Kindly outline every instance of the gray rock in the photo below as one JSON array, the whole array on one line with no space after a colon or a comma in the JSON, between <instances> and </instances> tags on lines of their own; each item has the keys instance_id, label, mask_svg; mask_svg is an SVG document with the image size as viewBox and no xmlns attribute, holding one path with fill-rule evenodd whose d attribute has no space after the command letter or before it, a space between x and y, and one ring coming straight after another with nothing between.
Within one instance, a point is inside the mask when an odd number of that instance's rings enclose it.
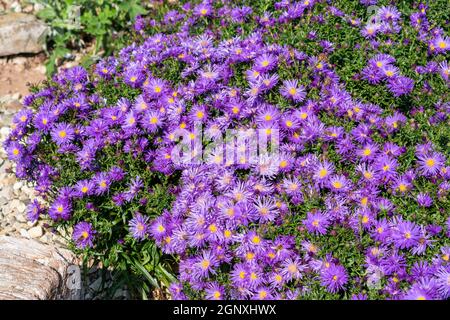
<instances>
[{"instance_id":1,"label":"gray rock","mask_svg":"<svg viewBox=\"0 0 450 320\"><path fill-rule=\"evenodd\" d=\"M13 55L21 53L37 53L42 51L45 40L45 36L49 29L47 25L32 15L20 13L9 13L4 15L0 15L0 56L4 56Z\"/></svg>"},{"instance_id":2,"label":"gray rock","mask_svg":"<svg viewBox=\"0 0 450 320\"><path fill-rule=\"evenodd\" d=\"M78 266L78 262L70 251L53 246L43 244L35 240L30 240L4 236L0 236L0 299L37 299L41 300L56 299L71 299L78 294L79 288L79 277L76 271L79 270Z\"/></svg>"}]
</instances>

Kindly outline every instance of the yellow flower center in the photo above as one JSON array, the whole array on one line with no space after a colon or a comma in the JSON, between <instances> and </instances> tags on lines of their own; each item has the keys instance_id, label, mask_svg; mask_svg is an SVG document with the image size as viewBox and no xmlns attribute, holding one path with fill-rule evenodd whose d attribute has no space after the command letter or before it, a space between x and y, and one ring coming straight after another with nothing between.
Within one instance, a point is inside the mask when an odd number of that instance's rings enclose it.
<instances>
[{"instance_id":1,"label":"yellow flower center","mask_svg":"<svg viewBox=\"0 0 450 320\"><path fill-rule=\"evenodd\" d=\"M332 183L333 187L337 189L343 188L342 187L342 183L340 181L336 181Z\"/></svg>"},{"instance_id":2,"label":"yellow flower center","mask_svg":"<svg viewBox=\"0 0 450 320\"><path fill-rule=\"evenodd\" d=\"M67 134L66 135L66 131L62 130L63 131L60 131L58 135L59 135L60 138L65 138Z\"/></svg>"},{"instance_id":3,"label":"yellow flower center","mask_svg":"<svg viewBox=\"0 0 450 320\"><path fill-rule=\"evenodd\" d=\"M154 116L152 118L151 116L150 123L152 124L156 124L158 122L158 118Z\"/></svg>"},{"instance_id":4,"label":"yellow flower center","mask_svg":"<svg viewBox=\"0 0 450 320\"><path fill-rule=\"evenodd\" d=\"M202 119L204 117L204 113L202 111L198 111L196 114L196 115L198 119Z\"/></svg>"},{"instance_id":5,"label":"yellow flower center","mask_svg":"<svg viewBox=\"0 0 450 320\"><path fill-rule=\"evenodd\" d=\"M205 270L210 266L210 264L209 260L205 259L201 261L201 268Z\"/></svg>"},{"instance_id":6,"label":"yellow flower center","mask_svg":"<svg viewBox=\"0 0 450 320\"><path fill-rule=\"evenodd\" d=\"M252 238L252 242L255 244L259 244L261 241L260 237L259 236L255 236Z\"/></svg>"},{"instance_id":7,"label":"yellow flower center","mask_svg":"<svg viewBox=\"0 0 450 320\"><path fill-rule=\"evenodd\" d=\"M371 173L367 171L365 172L364 173L364 177L367 179L372 179L373 176L372 173Z\"/></svg>"},{"instance_id":8,"label":"yellow flower center","mask_svg":"<svg viewBox=\"0 0 450 320\"><path fill-rule=\"evenodd\" d=\"M435 164L435 160L432 158L430 158L426 160L426 166L430 167L430 168L434 166Z\"/></svg>"},{"instance_id":9,"label":"yellow flower center","mask_svg":"<svg viewBox=\"0 0 450 320\"><path fill-rule=\"evenodd\" d=\"M18 149L16 148L13 149L13 154L16 156L20 153Z\"/></svg>"},{"instance_id":10,"label":"yellow flower center","mask_svg":"<svg viewBox=\"0 0 450 320\"><path fill-rule=\"evenodd\" d=\"M324 168L322 168L319 172L319 176L320 178L324 178L328 173L328 171Z\"/></svg>"},{"instance_id":11,"label":"yellow flower center","mask_svg":"<svg viewBox=\"0 0 450 320\"><path fill-rule=\"evenodd\" d=\"M288 271L291 273L296 273L297 271L297 266L294 264L290 264L288 267Z\"/></svg>"},{"instance_id":12,"label":"yellow flower center","mask_svg":"<svg viewBox=\"0 0 450 320\"><path fill-rule=\"evenodd\" d=\"M368 198L367 197L363 197L361 200L361 204L365 206L366 206L368 202Z\"/></svg>"}]
</instances>

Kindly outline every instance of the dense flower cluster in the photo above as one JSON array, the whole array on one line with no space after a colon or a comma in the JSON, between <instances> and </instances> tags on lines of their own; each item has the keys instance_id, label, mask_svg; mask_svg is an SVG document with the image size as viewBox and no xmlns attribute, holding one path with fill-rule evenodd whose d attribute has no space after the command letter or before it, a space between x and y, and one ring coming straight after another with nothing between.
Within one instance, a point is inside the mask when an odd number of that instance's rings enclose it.
<instances>
[{"instance_id":1,"label":"dense flower cluster","mask_svg":"<svg viewBox=\"0 0 450 320\"><path fill-rule=\"evenodd\" d=\"M164 253L180 256L178 281L171 286L173 298L240 299L294 299L300 297L317 297L317 291L335 298L445 299L450 297L450 224L449 213L450 171L447 140L427 135L414 138L413 132L418 130L417 118L426 110L411 99L408 108L395 108L396 99L430 93L434 83L417 82L417 75L436 75L439 86L448 89L449 67L445 60L450 44L442 29L427 22L427 7L421 3L409 19L398 8L383 5L367 23L323 1L303 0L298 2L280 1L265 8L234 7L218 2L187 3L178 10L168 11L160 21L137 19L135 29L138 34L149 35L96 65L92 75L79 66L58 74L48 86L25 98L26 107L15 116L11 135L5 145L10 158L17 163L17 177L36 182L36 190L52 200L47 209L39 202L31 202L28 216L35 221L45 210L54 221L73 221L73 239L80 248L95 246L109 232L96 229L97 217L110 210L95 198L122 209L132 202L134 211L124 214L119 242L123 243L123 230L138 241L155 241ZM172 160L172 152L178 142L176 130L184 129L192 141L198 139L195 127L200 123L205 130L204 146L223 136L228 129L257 129L269 136L279 132L279 152L254 163L247 157L230 157L218 146L203 157L213 161L198 163L178 163ZM309 31L303 40L311 42L316 51L303 52L283 37L282 31L298 26L292 33L300 32L299 18L321 26L331 19L340 19L358 32L353 40L356 49L366 46L367 60L357 72L343 80L339 62L333 59L343 44L320 39L320 33ZM146 170L170 176L180 175L179 182L170 189L176 200L160 216L150 219L145 194L151 186L142 174L132 170L134 161L145 162ZM413 36L426 44L427 66L400 65L389 48L400 47L409 50L414 45L392 41L405 28L416 31ZM351 81L382 92L386 88L375 86L384 81L390 93L382 96L395 104L377 103L377 96L357 97L345 87ZM450 103L440 100L433 103L428 125L445 129L450 118ZM65 161L77 162L76 174L72 174ZM107 91L124 95L114 101L108 100ZM87 214L76 215L81 199ZM355 1L361 9L375 1ZM70 184L58 185L62 174ZM235 34L225 35L228 26Z\"/></svg>"}]
</instances>

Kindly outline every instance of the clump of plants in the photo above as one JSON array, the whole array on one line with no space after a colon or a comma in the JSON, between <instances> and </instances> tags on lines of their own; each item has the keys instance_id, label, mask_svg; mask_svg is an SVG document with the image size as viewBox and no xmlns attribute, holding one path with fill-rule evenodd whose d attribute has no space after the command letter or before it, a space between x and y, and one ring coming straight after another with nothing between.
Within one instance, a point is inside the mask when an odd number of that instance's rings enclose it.
<instances>
[{"instance_id":1,"label":"clump of plants","mask_svg":"<svg viewBox=\"0 0 450 320\"><path fill-rule=\"evenodd\" d=\"M387 1L332 1L305 0L293 2L195 1L160 7L158 19L138 19L135 24L136 41L87 70L77 67L61 72L24 100L25 108L16 115L5 149L16 164L17 177L33 182L45 202L34 201L28 210L31 221L46 213L57 227L72 230L72 247L86 257L95 257L108 266L146 278L144 293L153 285L166 284L174 299L447 299L450 295L450 199L450 118L447 20L442 14L448 3L438 0L428 4L404 2L394 6ZM248 142L255 134L270 147L266 149ZM377 10L368 10L376 2Z\"/></svg>"},{"instance_id":2,"label":"clump of plants","mask_svg":"<svg viewBox=\"0 0 450 320\"><path fill-rule=\"evenodd\" d=\"M143 6L141 0L117 1L92 0L30 0L29 2L39 4L42 9L37 12L37 16L49 24L50 30L47 36L47 48L49 56L46 66L48 75L52 75L56 71L56 67L65 59L71 59L72 51L81 49L93 43L93 50L84 59L83 64L88 65L100 58L100 54L108 55L124 45L124 40L129 37L128 30L132 28L132 22L138 16L147 14L148 10Z\"/></svg>"}]
</instances>

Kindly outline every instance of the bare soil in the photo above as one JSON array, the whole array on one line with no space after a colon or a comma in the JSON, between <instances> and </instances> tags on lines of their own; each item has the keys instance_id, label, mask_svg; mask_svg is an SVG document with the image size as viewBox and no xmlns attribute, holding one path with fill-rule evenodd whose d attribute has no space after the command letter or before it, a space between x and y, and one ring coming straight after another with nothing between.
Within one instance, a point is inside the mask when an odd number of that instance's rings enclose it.
<instances>
[{"instance_id":1,"label":"bare soil","mask_svg":"<svg viewBox=\"0 0 450 320\"><path fill-rule=\"evenodd\" d=\"M29 85L32 84L38 83L46 79L45 72L45 67L43 64L45 61L45 54L37 54L39 55L27 56L23 56L6 57L0 58L0 98L6 96L15 96L16 98L20 98L28 94L29 90Z\"/></svg>"}]
</instances>

